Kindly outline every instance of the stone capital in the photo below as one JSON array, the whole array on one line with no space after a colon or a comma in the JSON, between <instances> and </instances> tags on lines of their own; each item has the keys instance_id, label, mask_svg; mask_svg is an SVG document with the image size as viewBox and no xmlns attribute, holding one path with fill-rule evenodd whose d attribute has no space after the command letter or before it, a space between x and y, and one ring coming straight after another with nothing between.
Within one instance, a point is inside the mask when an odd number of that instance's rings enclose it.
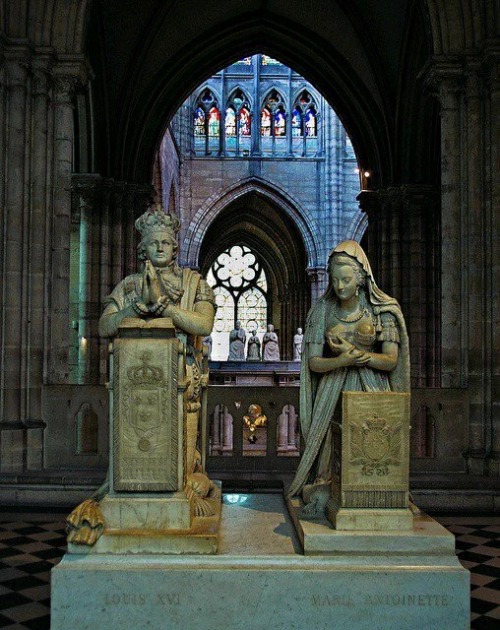
<instances>
[{"instance_id":1,"label":"stone capital","mask_svg":"<svg viewBox=\"0 0 500 630\"><path fill-rule=\"evenodd\" d=\"M312 282L318 282L325 278L327 274L326 266L317 266L313 267L307 267L306 272Z\"/></svg>"},{"instance_id":2,"label":"stone capital","mask_svg":"<svg viewBox=\"0 0 500 630\"><path fill-rule=\"evenodd\" d=\"M457 95L463 92L464 88L463 65L463 59L458 56L441 55L433 57L426 65L420 73L419 78L423 80L424 84L428 91L438 98L441 104L442 109L449 109L454 107Z\"/></svg>"},{"instance_id":3,"label":"stone capital","mask_svg":"<svg viewBox=\"0 0 500 630\"><path fill-rule=\"evenodd\" d=\"M20 88L26 88L28 76L30 68L29 58L26 56L19 58L14 58L6 57L4 68L5 68L6 83L7 89Z\"/></svg>"},{"instance_id":4,"label":"stone capital","mask_svg":"<svg viewBox=\"0 0 500 630\"><path fill-rule=\"evenodd\" d=\"M56 103L69 105L72 101L72 97L77 88L86 85L93 75L89 65L83 58L74 59L70 58L67 59L59 59L53 68L54 86L55 89L54 96Z\"/></svg>"},{"instance_id":5,"label":"stone capital","mask_svg":"<svg viewBox=\"0 0 500 630\"><path fill-rule=\"evenodd\" d=\"M53 85L52 65L49 59L45 58L34 58L31 68L32 82L32 91L34 96L46 96Z\"/></svg>"},{"instance_id":6,"label":"stone capital","mask_svg":"<svg viewBox=\"0 0 500 630\"><path fill-rule=\"evenodd\" d=\"M356 198L359 204L360 210L366 214L367 214L369 218L372 213L378 212L381 208L381 201L380 196L378 191L372 191L362 190Z\"/></svg>"},{"instance_id":7,"label":"stone capital","mask_svg":"<svg viewBox=\"0 0 500 630\"><path fill-rule=\"evenodd\" d=\"M491 91L498 91L500 86L499 59L500 61L500 46L497 44L485 47L484 55L481 64L482 75L487 88Z\"/></svg>"},{"instance_id":8,"label":"stone capital","mask_svg":"<svg viewBox=\"0 0 500 630\"><path fill-rule=\"evenodd\" d=\"M80 174L72 176L71 189L74 194L89 210L93 209L96 199L101 187L102 179L100 175L96 174Z\"/></svg>"}]
</instances>

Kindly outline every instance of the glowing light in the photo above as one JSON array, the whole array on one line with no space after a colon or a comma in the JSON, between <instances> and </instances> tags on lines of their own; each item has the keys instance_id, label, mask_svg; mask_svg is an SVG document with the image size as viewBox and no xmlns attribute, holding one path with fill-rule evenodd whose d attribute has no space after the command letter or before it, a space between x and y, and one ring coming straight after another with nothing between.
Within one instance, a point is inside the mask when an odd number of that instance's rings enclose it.
<instances>
[{"instance_id":1,"label":"glowing light","mask_svg":"<svg viewBox=\"0 0 500 630\"><path fill-rule=\"evenodd\" d=\"M365 171L364 174L365 177L370 177L370 173L369 171Z\"/></svg>"},{"instance_id":2,"label":"glowing light","mask_svg":"<svg viewBox=\"0 0 500 630\"><path fill-rule=\"evenodd\" d=\"M245 503L248 499L248 495L232 494L227 494L225 495L224 495L227 502L231 504L241 504Z\"/></svg>"}]
</instances>

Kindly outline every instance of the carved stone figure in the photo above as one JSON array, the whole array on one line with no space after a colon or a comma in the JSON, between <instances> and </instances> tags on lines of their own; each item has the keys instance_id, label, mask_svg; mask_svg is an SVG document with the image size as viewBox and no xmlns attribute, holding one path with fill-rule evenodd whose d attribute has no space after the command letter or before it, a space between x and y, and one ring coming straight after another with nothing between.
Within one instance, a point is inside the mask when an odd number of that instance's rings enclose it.
<instances>
[{"instance_id":1,"label":"carved stone figure","mask_svg":"<svg viewBox=\"0 0 500 630\"><path fill-rule=\"evenodd\" d=\"M263 338L263 361L280 361L280 354L277 334L274 331L274 326L271 324L269 324L266 332Z\"/></svg>"},{"instance_id":2,"label":"carved stone figure","mask_svg":"<svg viewBox=\"0 0 500 630\"><path fill-rule=\"evenodd\" d=\"M293 341L293 361L301 361L302 350L303 334L302 328L297 328L297 332L294 336Z\"/></svg>"},{"instance_id":3,"label":"carved stone figure","mask_svg":"<svg viewBox=\"0 0 500 630\"><path fill-rule=\"evenodd\" d=\"M233 361L245 361L245 350L246 334L245 330L241 326L241 322L237 321L235 325L235 329L232 330L230 334L230 348L229 353L228 360Z\"/></svg>"},{"instance_id":4,"label":"carved stone figure","mask_svg":"<svg viewBox=\"0 0 500 630\"><path fill-rule=\"evenodd\" d=\"M207 356L210 361L212 357L213 340L211 335L209 335L204 338L203 339L203 345L207 347Z\"/></svg>"},{"instance_id":5,"label":"carved stone figure","mask_svg":"<svg viewBox=\"0 0 500 630\"><path fill-rule=\"evenodd\" d=\"M257 331L255 329L248 341L247 357L247 361L261 361L261 344L260 340L257 335Z\"/></svg>"},{"instance_id":6,"label":"carved stone figure","mask_svg":"<svg viewBox=\"0 0 500 630\"><path fill-rule=\"evenodd\" d=\"M257 440L256 429L260 427L267 427L267 417L262 412L262 407L257 404L251 404L248 409L248 415L243 416L243 420L245 424L249 431L247 439L251 444L255 444Z\"/></svg>"},{"instance_id":7,"label":"carved stone figure","mask_svg":"<svg viewBox=\"0 0 500 630\"><path fill-rule=\"evenodd\" d=\"M165 322L185 350L185 373L178 376L188 384L184 396L186 454L185 458L184 493L194 505L195 515L203 516L207 514L206 496L217 491L201 469L201 462L196 445L199 429L198 424L201 405L200 392L207 377L202 371L202 338L211 334L215 312L215 301L213 291L199 273L187 268L181 269L177 264L177 234L180 226L178 219L158 209L142 214L135 224L143 237L138 246L138 255L143 264L142 272L129 275L116 286L106 301L106 306L99 322L99 332L102 337L115 337L120 326L141 327L149 321L165 318ZM133 417L137 416L136 423L144 435L138 442L138 449L145 452L152 448L153 427L148 426L149 418L157 419L157 415L148 411L158 402L156 390L148 393L155 383L145 383L146 375L150 381L158 373L158 379L168 385L170 365L155 365L161 361L155 354L155 340L151 339L153 350L143 353L140 365L129 369L136 373L141 385L136 391L125 391L123 396L134 397ZM68 542L94 545L105 524L98 505L109 489L109 472L108 479L92 498L76 508L68 518L69 533Z\"/></svg>"},{"instance_id":8,"label":"carved stone figure","mask_svg":"<svg viewBox=\"0 0 500 630\"><path fill-rule=\"evenodd\" d=\"M288 491L289 497L302 493L306 512L313 514L325 506L332 477L332 451L331 420L340 413L337 408L343 391L380 391L409 392L410 380L408 339L404 319L397 301L381 291L376 285L369 262L362 248L355 241L344 241L330 253L328 262L329 282L327 290L308 314L304 338L300 393L300 424L305 447L296 475Z\"/></svg>"}]
</instances>

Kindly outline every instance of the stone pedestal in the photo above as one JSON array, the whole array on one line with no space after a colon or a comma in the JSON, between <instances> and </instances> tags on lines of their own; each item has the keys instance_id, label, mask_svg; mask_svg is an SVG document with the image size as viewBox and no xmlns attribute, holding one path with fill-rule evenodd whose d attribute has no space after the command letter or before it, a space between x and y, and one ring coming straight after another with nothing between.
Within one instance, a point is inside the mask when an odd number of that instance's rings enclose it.
<instances>
[{"instance_id":1,"label":"stone pedestal","mask_svg":"<svg viewBox=\"0 0 500 630\"><path fill-rule=\"evenodd\" d=\"M221 528L221 548L217 555L154 556L142 554L123 556L98 555L88 556L68 555L52 570L52 629L111 630L118 628L168 628L172 630L212 630L246 628L250 630L272 630L349 628L355 630L457 630L469 628L469 576L454 554L453 536L428 517L416 518L413 532L368 534L336 532L338 543L336 554L309 556L298 553L294 530L280 495L230 495L224 504ZM315 522L314 527L332 531L326 520L321 526ZM322 530L312 535L321 537Z\"/></svg>"},{"instance_id":2,"label":"stone pedestal","mask_svg":"<svg viewBox=\"0 0 500 630\"><path fill-rule=\"evenodd\" d=\"M110 408L110 490L99 503L104 521L104 531L93 547L68 543L68 553L84 555L142 553L173 554L185 553L216 554L220 516L220 489L195 469L195 451L198 433L202 433L197 413L188 412L187 390L190 385L184 344L177 335L171 318L144 320L133 318L123 320L114 343L112 367L112 394ZM201 495L190 481L194 478L194 484L210 484ZM203 516L196 510L202 503Z\"/></svg>"},{"instance_id":3,"label":"stone pedestal","mask_svg":"<svg viewBox=\"0 0 500 630\"><path fill-rule=\"evenodd\" d=\"M413 526L413 516L409 508L409 442L410 394L390 392L344 392L342 399L342 422L333 422L333 457L332 496L327 505L326 514L336 530L369 530L373 532L391 530L410 530Z\"/></svg>"}]
</instances>

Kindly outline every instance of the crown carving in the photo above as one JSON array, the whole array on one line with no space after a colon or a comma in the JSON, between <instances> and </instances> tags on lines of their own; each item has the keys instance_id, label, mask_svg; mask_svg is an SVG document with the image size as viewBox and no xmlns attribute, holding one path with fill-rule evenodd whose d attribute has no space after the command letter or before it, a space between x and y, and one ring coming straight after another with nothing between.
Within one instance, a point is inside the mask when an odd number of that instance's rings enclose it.
<instances>
[{"instance_id":1,"label":"crown carving","mask_svg":"<svg viewBox=\"0 0 500 630\"><path fill-rule=\"evenodd\" d=\"M135 223L135 226L143 238L152 231L157 230L164 230L170 232L175 240L180 228L180 221L176 216L165 213L161 205L159 203L154 210L150 209L138 218Z\"/></svg>"},{"instance_id":2,"label":"crown carving","mask_svg":"<svg viewBox=\"0 0 500 630\"><path fill-rule=\"evenodd\" d=\"M159 367L150 365L151 353L145 352L140 357L142 362L141 366L131 367L127 370L127 377L136 385L149 384L161 384L163 381L163 370Z\"/></svg>"},{"instance_id":3,"label":"crown carving","mask_svg":"<svg viewBox=\"0 0 500 630\"><path fill-rule=\"evenodd\" d=\"M386 424L386 420L382 418L381 418L376 414L373 415L373 416L365 421L365 423L369 429L374 430L379 430L384 428Z\"/></svg>"}]
</instances>

